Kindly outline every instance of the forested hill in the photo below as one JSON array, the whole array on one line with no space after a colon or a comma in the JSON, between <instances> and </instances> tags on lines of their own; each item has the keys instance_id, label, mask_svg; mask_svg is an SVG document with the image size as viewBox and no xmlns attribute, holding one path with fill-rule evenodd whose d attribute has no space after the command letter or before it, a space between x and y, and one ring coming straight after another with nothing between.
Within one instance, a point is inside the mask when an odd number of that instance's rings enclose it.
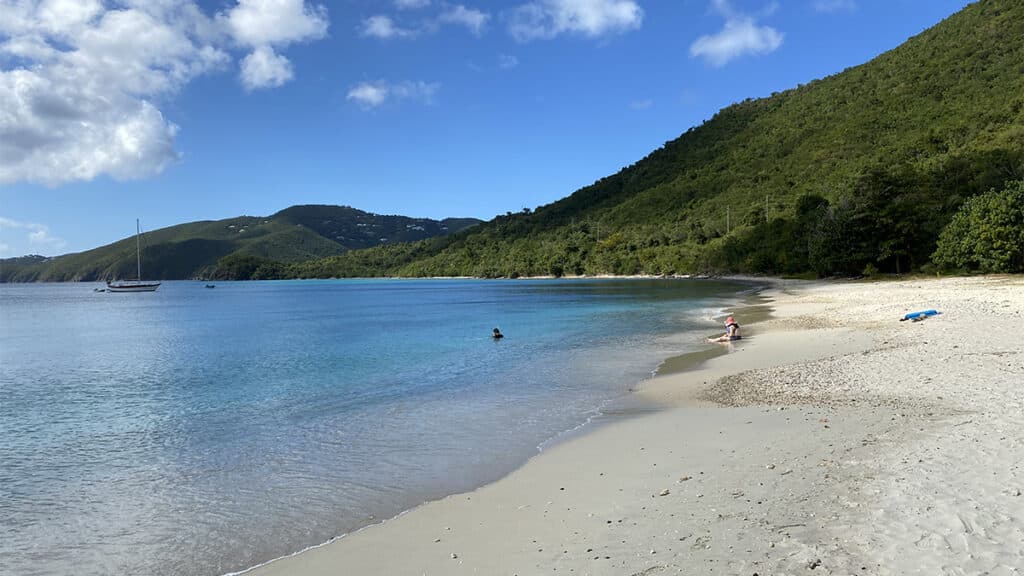
<instances>
[{"instance_id":1,"label":"forested hill","mask_svg":"<svg viewBox=\"0 0 1024 576\"><path fill-rule=\"evenodd\" d=\"M373 214L345 206L303 205L291 207L267 217L244 216L222 220L193 222L146 232L141 239L144 278L156 280L227 277L252 277L258 271L267 277L280 277L282 267L289 264L389 243L410 242L453 233L481 222L471 218L451 218L440 221L428 219ZM83 281L134 278L136 274L136 238L132 236L117 242L88 251L49 258L33 256L0 260L0 282L56 281Z\"/></svg>"},{"instance_id":2,"label":"forested hill","mask_svg":"<svg viewBox=\"0 0 1024 576\"><path fill-rule=\"evenodd\" d=\"M1024 271L1024 39L1024 3L1020 0L980 0L894 49L862 65L768 97L735 103L628 167L554 203L471 226L476 220L435 221L369 214L342 206L296 206L270 216L185 224L148 233L144 238L144 275L151 278L263 278L376 276L498 276L719 272L853 274L959 267L998 271ZM49 259L30 257L0 261L0 281L87 280L134 276L134 238L93 250Z\"/></svg>"},{"instance_id":3,"label":"forested hill","mask_svg":"<svg viewBox=\"0 0 1024 576\"><path fill-rule=\"evenodd\" d=\"M292 266L292 276L445 275L508 276L549 274L739 272L856 274L866 270L899 271L928 267L940 232L966 199L1024 176L1024 3L1019 0L981 0L868 63L772 96L734 104L627 168L548 206L500 217L458 235L405 245L390 245Z\"/></svg>"}]
</instances>

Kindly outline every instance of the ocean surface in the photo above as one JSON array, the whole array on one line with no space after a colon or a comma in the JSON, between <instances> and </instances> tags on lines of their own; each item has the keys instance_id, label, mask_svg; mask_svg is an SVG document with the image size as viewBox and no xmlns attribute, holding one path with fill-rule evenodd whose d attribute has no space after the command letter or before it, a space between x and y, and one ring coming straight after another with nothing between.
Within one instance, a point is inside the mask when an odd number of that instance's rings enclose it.
<instances>
[{"instance_id":1,"label":"ocean surface","mask_svg":"<svg viewBox=\"0 0 1024 576\"><path fill-rule=\"evenodd\" d=\"M717 312L737 302L750 285L704 280L338 280L219 283L212 290L197 282L166 282L156 293L95 293L91 284L0 285L0 574L131 574L220 575L250 567L378 522L429 500L472 489L507 474L547 444L609 411L667 357L700 347L700 336L718 330ZM490 338L495 326L507 336L500 341Z\"/></svg>"}]
</instances>

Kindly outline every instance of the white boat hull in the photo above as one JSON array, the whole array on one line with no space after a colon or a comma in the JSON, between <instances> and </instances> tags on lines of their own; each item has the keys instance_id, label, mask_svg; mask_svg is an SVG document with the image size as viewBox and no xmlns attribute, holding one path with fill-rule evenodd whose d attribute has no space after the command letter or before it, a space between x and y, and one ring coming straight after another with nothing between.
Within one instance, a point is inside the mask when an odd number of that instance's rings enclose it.
<instances>
[{"instance_id":1,"label":"white boat hull","mask_svg":"<svg viewBox=\"0 0 1024 576\"><path fill-rule=\"evenodd\" d=\"M123 283L113 284L107 283L107 292L155 292L160 285L160 283Z\"/></svg>"}]
</instances>

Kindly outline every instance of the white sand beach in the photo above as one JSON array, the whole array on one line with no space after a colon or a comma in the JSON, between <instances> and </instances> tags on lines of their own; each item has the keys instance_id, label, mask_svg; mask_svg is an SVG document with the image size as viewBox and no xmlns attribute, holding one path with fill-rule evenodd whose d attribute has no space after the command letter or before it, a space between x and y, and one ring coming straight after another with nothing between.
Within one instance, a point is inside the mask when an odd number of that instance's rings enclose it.
<instances>
[{"instance_id":1,"label":"white sand beach","mask_svg":"<svg viewBox=\"0 0 1024 576\"><path fill-rule=\"evenodd\" d=\"M323 546L255 569L251 574L350 575L572 574L577 575L739 574L1004 575L1024 573L1024 277L979 277L872 283L781 283L771 292L774 319L749 327L730 354L710 360L697 369L644 382L640 394L665 406L663 410L625 418L549 448L506 478L467 494L451 496ZM933 308L943 313L920 322L898 322L905 312Z\"/></svg>"}]
</instances>

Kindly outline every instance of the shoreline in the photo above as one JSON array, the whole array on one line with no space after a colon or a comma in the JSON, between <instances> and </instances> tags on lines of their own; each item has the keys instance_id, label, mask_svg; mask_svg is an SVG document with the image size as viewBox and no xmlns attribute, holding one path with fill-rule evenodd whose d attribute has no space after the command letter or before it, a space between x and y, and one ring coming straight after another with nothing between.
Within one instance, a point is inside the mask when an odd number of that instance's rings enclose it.
<instances>
[{"instance_id":1,"label":"shoreline","mask_svg":"<svg viewBox=\"0 0 1024 576\"><path fill-rule=\"evenodd\" d=\"M707 345L705 349L663 359L650 375L625 388L622 396L610 400L578 424L560 432L538 444L535 453L505 475L476 487L470 493L499 481L538 456L556 446L587 435L605 426L613 426L618 422L665 409L662 405L637 393L644 383L663 376L665 362L683 358L681 362L671 369L672 373L692 370L709 358L730 353L725 347ZM734 301L729 304L728 310L753 311L756 316L749 324L761 322L770 317L770 306L761 295L776 279L747 276L731 278L690 275L637 275L623 276L601 275L597 276L564 276L559 278L548 276L492 279L471 277L389 278L369 278L365 280L449 280L453 279L518 281L563 279L571 281L620 279L625 280L703 280L735 283L739 289L733 295ZM299 556L307 552L326 547L366 530L380 527L430 504L463 494L455 493L435 499L427 500L390 516L333 537L324 542L309 545L297 551L248 567L224 573L223 576L259 573L264 567ZM703 336L697 337L698 329L677 333L678 336L693 338L694 346L705 346ZM325 280L353 280L351 277Z\"/></svg>"},{"instance_id":2,"label":"shoreline","mask_svg":"<svg viewBox=\"0 0 1024 576\"><path fill-rule=\"evenodd\" d=\"M602 425L544 450L508 476L476 490L425 504L321 546L244 571L250 574L456 574L537 573L650 574L843 569L871 574L936 573L964 562L1001 573L1024 564L1024 499L1016 496L1024 486L1024 441L990 438L969 414L985 409L999 417L986 428L1008 431L1024 423L1022 389L999 383L1007 372L1024 376L1021 351L1006 342L994 357L982 343L996 321L1012 335L1024 309L1024 280L1012 276L861 284L817 283L773 288L776 314L730 354L706 361L695 370L656 377L641 384L638 394L668 408ZM927 304L949 311L942 317L915 324L894 322L903 313ZM948 444L955 429L956 448L991 447L968 454L974 467L965 467L963 450L942 450L927 443ZM980 400L963 393L952 372L990 394ZM924 487L947 497L925 506ZM951 518L959 518L959 533L950 545ZM989 453L1009 458L1001 468ZM942 362L929 362L930 354L945 354ZM968 356L960 350L978 347L982 351ZM968 306L972 315L954 313Z\"/></svg>"},{"instance_id":3,"label":"shoreline","mask_svg":"<svg viewBox=\"0 0 1024 576\"><path fill-rule=\"evenodd\" d=\"M733 280L743 282L760 282L769 283L791 281L766 276L694 273L695 274L643 274L621 275L607 274L585 275L553 275L484 277L480 276L392 276L301 278L275 278L256 280L252 279L240 280L201 278L183 278L160 280L164 282L260 282L322 280L504 280L508 281L521 280L559 280L618 279L677 280L681 279L696 280ZM89 280L77 280L43 281L5 281L0 284L76 284L105 283L103 279Z\"/></svg>"},{"instance_id":4,"label":"shoreline","mask_svg":"<svg viewBox=\"0 0 1024 576\"><path fill-rule=\"evenodd\" d=\"M734 372L734 368L707 367L708 362L731 355L737 345L708 345L707 349L690 352L664 359L652 376L629 387L627 395L617 401L617 406L609 412L604 410L574 428L549 439L537 447L538 452L509 474L469 492L453 494L440 499L427 501L394 516L335 537L323 543L315 544L285 556L273 559L255 566L223 575L232 576L243 574L290 574L295 568L290 562L297 562L309 553L313 553L342 544L367 531L384 530L392 523L408 515L453 499L468 497L505 480L557 447L586 439L604 428L613 427L623 422L679 408L680 398L665 394L663 388L675 379L700 376L717 377ZM751 284L751 288L737 292L738 299L732 309L741 314L752 309L757 309L757 319L743 322L745 326L766 322L772 318L774 298L765 296L787 281L771 278L749 277L693 277L629 276L630 279L704 279L730 281ZM682 402L684 406L692 407L708 405L688 394ZM328 573L316 570L309 572L299 569L301 574L313 574ZM636 406L648 414L637 415L633 410ZM570 280L587 279L591 277L571 277ZM530 277L511 280L546 279ZM621 416L619 408L623 408L628 414ZM744 343L748 344L753 340L748 336ZM367 570L367 566L361 566L359 570Z\"/></svg>"},{"instance_id":5,"label":"shoreline","mask_svg":"<svg viewBox=\"0 0 1024 576\"><path fill-rule=\"evenodd\" d=\"M699 339L696 343L705 347L699 349L668 357L663 360L653 373L653 378L658 378L674 374L688 372L697 368L707 361L728 354L735 349L735 345L714 345ZM771 289L769 284L756 287L753 293L746 291L739 293L747 296L733 307L731 314L744 319L743 330L749 336L756 334L756 330L751 331L750 326L762 323L770 319L773 311L770 298L762 295ZM638 387L642 387L646 381L639 383ZM630 388L631 392L636 389Z\"/></svg>"}]
</instances>

